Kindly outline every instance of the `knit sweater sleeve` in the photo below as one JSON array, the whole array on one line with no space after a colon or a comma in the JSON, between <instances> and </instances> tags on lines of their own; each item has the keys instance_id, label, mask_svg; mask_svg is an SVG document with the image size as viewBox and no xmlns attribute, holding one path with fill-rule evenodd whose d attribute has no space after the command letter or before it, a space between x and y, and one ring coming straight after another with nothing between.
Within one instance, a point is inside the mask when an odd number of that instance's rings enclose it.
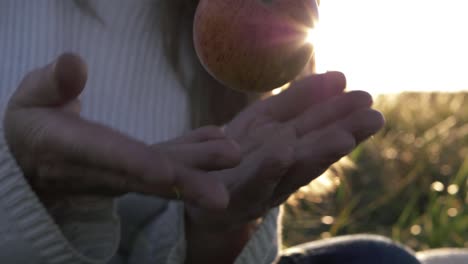
<instances>
[{"instance_id":1,"label":"knit sweater sleeve","mask_svg":"<svg viewBox=\"0 0 468 264\"><path fill-rule=\"evenodd\" d=\"M8 243L0 243L0 256L8 256L8 263L24 263L18 259L40 257L40 263L105 263L116 251L119 238L119 222L114 211L114 203L112 199L85 198L65 201L51 210L47 210L42 204L23 176L22 172L11 153L5 139L2 125L0 131L0 212L0 223L2 223L2 230L7 230L10 234ZM31 256L19 254L11 254L15 247L25 247L24 252L30 252Z\"/></svg>"}]
</instances>

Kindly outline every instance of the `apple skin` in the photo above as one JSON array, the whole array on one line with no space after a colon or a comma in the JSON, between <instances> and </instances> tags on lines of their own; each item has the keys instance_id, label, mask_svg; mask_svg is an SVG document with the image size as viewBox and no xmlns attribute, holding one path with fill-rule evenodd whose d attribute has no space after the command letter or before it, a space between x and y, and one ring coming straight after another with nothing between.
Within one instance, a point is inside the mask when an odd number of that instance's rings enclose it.
<instances>
[{"instance_id":1,"label":"apple skin","mask_svg":"<svg viewBox=\"0 0 468 264\"><path fill-rule=\"evenodd\" d=\"M248 92L265 92L282 86L291 81L299 74L310 59L314 50L313 45L305 41L309 30L315 27L318 20L318 9L316 0L201 0L197 8L194 21L194 46L199 59L206 70L216 79L226 86L233 89Z\"/></svg>"}]
</instances>

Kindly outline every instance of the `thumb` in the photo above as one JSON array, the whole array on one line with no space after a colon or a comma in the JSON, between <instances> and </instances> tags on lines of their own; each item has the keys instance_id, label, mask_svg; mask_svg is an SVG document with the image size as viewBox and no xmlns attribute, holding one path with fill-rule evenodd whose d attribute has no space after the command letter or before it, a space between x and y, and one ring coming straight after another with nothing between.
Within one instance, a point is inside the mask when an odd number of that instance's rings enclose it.
<instances>
[{"instance_id":1,"label":"thumb","mask_svg":"<svg viewBox=\"0 0 468 264\"><path fill-rule=\"evenodd\" d=\"M21 82L18 88L13 95L10 102L11 104L22 107L33 107L62 106L72 101L77 98L84 88L87 80L87 67L84 61L77 55L70 53L65 53L58 57L56 61L43 67L30 72Z\"/></svg>"}]
</instances>

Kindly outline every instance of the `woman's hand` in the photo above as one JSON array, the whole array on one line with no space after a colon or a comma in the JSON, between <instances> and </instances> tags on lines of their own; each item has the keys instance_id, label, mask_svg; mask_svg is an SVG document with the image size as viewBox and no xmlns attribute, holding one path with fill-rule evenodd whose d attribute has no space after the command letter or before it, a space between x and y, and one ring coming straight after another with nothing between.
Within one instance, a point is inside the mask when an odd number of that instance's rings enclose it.
<instances>
[{"instance_id":1,"label":"woman's hand","mask_svg":"<svg viewBox=\"0 0 468 264\"><path fill-rule=\"evenodd\" d=\"M256 103L237 116L226 128L226 134L240 144L244 157L242 163L235 168L217 172L229 189L231 200L227 210L219 211L210 211L188 206L187 211L192 229L203 229L207 232L223 232L227 230L238 230L250 225L272 208L282 203L294 192L320 175L331 165L354 149L359 143L375 133L383 126L384 120L380 113L371 109L372 99L370 95L360 91L343 93L346 83L345 78L341 73L331 72L323 75L315 75L293 84L291 88L281 94Z\"/></svg>"},{"instance_id":2,"label":"woman's hand","mask_svg":"<svg viewBox=\"0 0 468 264\"><path fill-rule=\"evenodd\" d=\"M228 140L218 128L203 128L173 141L150 146L100 124L80 118L80 102L78 97L84 88L87 77L86 65L77 55L64 54L54 63L30 73L25 77L9 102L4 119L4 127L7 144L29 183L46 205L65 197L85 195L101 196L106 195L117 195L129 192L137 192L171 198L175 198L177 189L184 190L183 200L204 208L224 208L228 202L228 194L224 185L215 175L206 173L206 170L229 168L238 164L240 159L239 148L232 140Z\"/></svg>"}]
</instances>

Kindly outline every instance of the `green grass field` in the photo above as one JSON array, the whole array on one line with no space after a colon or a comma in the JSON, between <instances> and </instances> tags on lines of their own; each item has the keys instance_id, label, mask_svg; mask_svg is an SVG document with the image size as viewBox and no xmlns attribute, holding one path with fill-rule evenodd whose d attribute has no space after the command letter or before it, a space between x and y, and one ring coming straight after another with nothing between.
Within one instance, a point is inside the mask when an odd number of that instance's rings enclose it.
<instances>
[{"instance_id":1,"label":"green grass field","mask_svg":"<svg viewBox=\"0 0 468 264\"><path fill-rule=\"evenodd\" d=\"M375 107L383 112L387 122L385 128L377 135L363 144L324 176L294 195L285 207L283 236L285 247L317 239L347 234L364 233L371 233L384 235L401 242L417 250L441 247L461 247L468 246L468 197L467 193L468 167L468 93L402 93L404 94L381 96L376 99Z\"/></svg>"}]
</instances>

